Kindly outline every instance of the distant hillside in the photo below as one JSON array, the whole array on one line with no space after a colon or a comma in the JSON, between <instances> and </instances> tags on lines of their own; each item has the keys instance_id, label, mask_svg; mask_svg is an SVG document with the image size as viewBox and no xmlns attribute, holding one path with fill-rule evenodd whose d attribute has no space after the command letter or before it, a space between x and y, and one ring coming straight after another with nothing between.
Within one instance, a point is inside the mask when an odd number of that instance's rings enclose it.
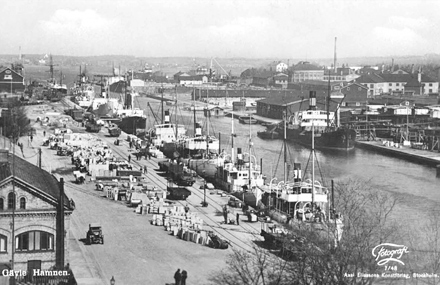
<instances>
[{"instance_id":1,"label":"distant hillside","mask_svg":"<svg viewBox=\"0 0 440 285\"><path fill-rule=\"evenodd\" d=\"M66 82L72 82L79 73L80 65L83 71L85 65L90 75L97 74L111 74L113 71L113 67L120 68L122 73L129 69L136 70L140 70L144 68L146 64L155 71L161 71L162 73L171 77L179 71L188 71L194 69L198 66L205 66L209 68L211 65L211 58L171 57L141 57L121 55L112 55L90 56L79 57L58 55L53 55L53 62L55 66L55 78L60 78L60 69L66 77ZM219 74L231 73L234 76L239 76L244 69L251 68L266 67L271 63L275 61L282 61L291 65L305 60L325 66L329 66L333 64L333 58L327 58L310 59L298 58L294 59L270 58L215 58L212 62L213 69ZM351 66L378 65L386 65L390 66L394 57L394 64L399 66L424 65L430 65L431 74L440 64L440 54L428 54L421 56L379 57L363 57L341 58L337 58L337 66L344 64ZM23 55L23 61L27 72L26 77L45 79L49 78L48 68L49 61L47 57L45 63L39 63L39 60L43 59L44 54L29 54ZM0 66L10 66L11 63L18 62L18 55L0 55Z\"/></svg>"}]
</instances>

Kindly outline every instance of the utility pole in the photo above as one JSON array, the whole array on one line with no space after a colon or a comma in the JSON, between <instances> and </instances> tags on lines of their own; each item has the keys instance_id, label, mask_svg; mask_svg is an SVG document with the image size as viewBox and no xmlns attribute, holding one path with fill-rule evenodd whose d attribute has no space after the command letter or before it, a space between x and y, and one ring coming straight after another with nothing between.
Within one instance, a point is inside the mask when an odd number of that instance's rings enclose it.
<instances>
[{"instance_id":1,"label":"utility pole","mask_svg":"<svg viewBox=\"0 0 440 285\"><path fill-rule=\"evenodd\" d=\"M38 166L41 170L42 166L42 151L40 147L38 150Z\"/></svg>"}]
</instances>

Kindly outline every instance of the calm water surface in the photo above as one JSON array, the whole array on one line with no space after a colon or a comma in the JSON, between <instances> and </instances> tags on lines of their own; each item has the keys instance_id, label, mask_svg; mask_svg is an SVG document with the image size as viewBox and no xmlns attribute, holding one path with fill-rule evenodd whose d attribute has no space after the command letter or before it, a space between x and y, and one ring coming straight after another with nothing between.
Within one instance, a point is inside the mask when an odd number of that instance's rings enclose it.
<instances>
[{"instance_id":1,"label":"calm water surface","mask_svg":"<svg viewBox=\"0 0 440 285\"><path fill-rule=\"evenodd\" d=\"M350 178L355 179L369 180L372 185L379 190L395 194L403 198L407 203L418 209L423 208L425 204L440 204L440 179L436 177L436 172L435 168L383 155L370 151L355 148L354 150L347 152L316 150L315 174L319 175L318 163L325 181L342 181ZM243 152L249 152L249 132L253 143L253 153L258 160L263 159L263 173L268 177L268 181L274 177L278 177L279 181L283 178L283 156L282 152L283 140L262 140L257 135L257 131L263 131L265 127L258 125L242 125L235 118L234 127L237 136L234 140L234 146L243 148ZM230 153L232 119L227 117L211 118L208 122L201 112L197 112L196 120L202 123L205 131L209 124L210 134L221 135L221 148ZM288 147L288 153L289 161L301 163L303 171L307 170L305 165L309 162L308 172L311 168L309 159L311 152L308 148L289 142ZM172 113L172 121L177 117L178 122L187 126L189 136L193 134L193 112L181 110L176 112L173 107L167 106ZM160 104L156 102L151 103L151 108L160 119ZM155 123L151 114L146 124L151 125ZM150 108L144 108L150 114ZM141 107L146 103L140 103Z\"/></svg>"}]
</instances>

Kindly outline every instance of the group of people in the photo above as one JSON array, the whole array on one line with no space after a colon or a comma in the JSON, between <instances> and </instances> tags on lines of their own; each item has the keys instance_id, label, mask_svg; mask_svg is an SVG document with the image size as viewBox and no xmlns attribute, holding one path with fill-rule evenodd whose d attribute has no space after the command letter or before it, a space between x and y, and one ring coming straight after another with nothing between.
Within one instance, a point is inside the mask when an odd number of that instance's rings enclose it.
<instances>
[{"instance_id":1,"label":"group of people","mask_svg":"<svg viewBox=\"0 0 440 285\"><path fill-rule=\"evenodd\" d=\"M174 276L175 281L175 285L186 285L187 273L187 271L183 270L181 273L179 268L175 273Z\"/></svg>"}]
</instances>

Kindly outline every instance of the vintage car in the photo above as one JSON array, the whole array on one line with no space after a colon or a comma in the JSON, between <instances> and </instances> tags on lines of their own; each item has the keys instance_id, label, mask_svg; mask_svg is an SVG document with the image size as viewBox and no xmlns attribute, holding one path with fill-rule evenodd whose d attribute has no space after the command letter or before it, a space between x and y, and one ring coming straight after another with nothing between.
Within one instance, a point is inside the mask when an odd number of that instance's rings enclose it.
<instances>
[{"instance_id":1,"label":"vintage car","mask_svg":"<svg viewBox=\"0 0 440 285\"><path fill-rule=\"evenodd\" d=\"M87 233L86 234L86 240L89 245L93 244L94 243L99 243L104 244L104 236L102 233L102 231L101 226L100 226L96 224L89 224L89 229Z\"/></svg>"}]
</instances>

